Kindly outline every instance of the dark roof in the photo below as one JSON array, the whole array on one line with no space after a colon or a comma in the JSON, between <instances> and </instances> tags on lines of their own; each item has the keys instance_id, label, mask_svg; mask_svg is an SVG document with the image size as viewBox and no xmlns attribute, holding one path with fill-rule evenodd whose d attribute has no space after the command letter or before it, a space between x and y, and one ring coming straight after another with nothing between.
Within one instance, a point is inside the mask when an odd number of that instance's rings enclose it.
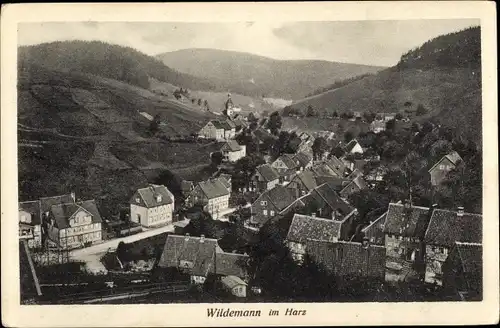
<instances>
[{"instance_id":1,"label":"dark roof","mask_svg":"<svg viewBox=\"0 0 500 328\"><path fill-rule=\"evenodd\" d=\"M478 273L482 278L482 260L483 256L482 245L481 243L468 243L456 242L455 245L457 249L462 266L465 273Z\"/></svg>"},{"instance_id":2,"label":"dark roof","mask_svg":"<svg viewBox=\"0 0 500 328\"><path fill-rule=\"evenodd\" d=\"M173 267L185 270L188 273L192 275L203 276L207 276L209 272L213 271L214 263L214 254L218 246L216 239L203 238L203 242L201 237L194 237L178 235L168 235L165 244L163 252L158 263L159 268L166 268Z\"/></svg>"},{"instance_id":3,"label":"dark roof","mask_svg":"<svg viewBox=\"0 0 500 328\"><path fill-rule=\"evenodd\" d=\"M370 161L371 160L363 159L355 159L354 162L354 169L356 169L362 172L364 168Z\"/></svg>"},{"instance_id":4,"label":"dark roof","mask_svg":"<svg viewBox=\"0 0 500 328\"><path fill-rule=\"evenodd\" d=\"M349 174L347 178L349 179L353 179L357 177L363 176L363 173L357 168Z\"/></svg>"},{"instance_id":5,"label":"dark roof","mask_svg":"<svg viewBox=\"0 0 500 328\"><path fill-rule=\"evenodd\" d=\"M298 173L294 179L300 180L306 188L309 191L317 187L317 183L313 172L309 170L306 170L302 172Z\"/></svg>"},{"instance_id":6,"label":"dark roof","mask_svg":"<svg viewBox=\"0 0 500 328\"><path fill-rule=\"evenodd\" d=\"M358 144L359 144L356 139L351 140L345 147L345 149L348 153L349 152Z\"/></svg>"},{"instance_id":7,"label":"dark roof","mask_svg":"<svg viewBox=\"0 0 500 328\"><path fill-rule=\"evenodd\" d=\"M385 247L376 245L371 245L365 246L360 243L340 241L338 242L329 242L313 240L309 240L306 244L306 251L312 261L330 273L337 276L369 276L383 278L385 273Z\"/></svg>"},{"instance_id":8,"label":"dark roof","mask_svg":"<svg viewBox=\"0 0 500 328\"><path fill-rule=\"evenodd\" d=\"M239 151L241 150L241 146L234 140L228 140L222 145L221 150L226 150L226 149L232 152Z\"/></svg>"},{"instance_id":9,"label":"dark roof","mask_svg":"<svg viewBox=\"0 0 500 328\"><path fill-rule=\"evenodd\" d=\"M440 163L445 159L449 160L453 165L457 165L462 159L460 155L455 151L453 151L448 154L444 156L438 161L428 170L431 171Z\"/></svg>"},{"instance_id":10,"label":"dark roof","mask_svg":"<svg viewBox=\"0 0 500 328\"><path fill-rule=\"evenodd\" d=\"M216 253L216 268L217 274L227 276L231 275L232 276L240 277L241 278L246 277L248 269L249 256L247 255L231 253L224 253Z\"/></svg>"},{"instance_id":11,"label":"dark roof","mask_svg":"<svg viewBox=\"0 0 500 328\"><path fill-rule=\"evenodd\" d=\"M218 179L229 191L232 187L230 182L231 180L231 176L226 174L221 174Z\"/></svg>"},{"instance_id":12,"label":"dark roof","mask_svg":"<svg viewBox=\"0 0 500 328\"><path fill-rule=\"evenodd\" d=\"M41 224L41 214L42 216L41 207L41 202L39 201L27 201L25 202L20 202L19 205L19 210L22 210L31 214L31 224L33 225L37 225Z\"/></svg>"},{"instance_id":13,"label":"dark roof","mask_svg":"<svg viewBox=\"0 0 500 328\"><path fill-rule=\"evenodd\" d=\"M211 120L212 124L218 129L230 130L234 128L234 123L230 122L232 121L224 120Z\"/></svg>"},{"instance_id":14,"label":"dark roof","mask_svg":"<svg viewBox=\"0 0 500 328\"><path fill-rule=\"evenodd\" d=\"M384 231L384 233L399 235L409 237L423 237L427 228L429 220L429 208L417 206L405 207L405 205L401 204L390 203L388 209Z\"/></svg>"},{"instance_id":15,"label":"dark roof","mask_svg":"<svg viewBox=\"0 0 500 328\"><path fill-rule=\"evenodd\" d=\"M367 184L365 180L364 180L362 176L358 176L355 178L344 187L340 193L342 193L349 188L350 188L351 185L354 184L361 190L365 189L367 188Z\"/></svg>"},{"instance_id":16,"label":"dark roof","mask_svg":"<svg viewBox=\"0 0 500 328\"><path fill-rule=\"evenodd\" d=\"M269 199L276 207L280 211L292 203L295 199L295 195L293 190L284 187L280 185L278 185L273 188L269 190L262 194L267 194L267 195Z\"/></svg>"},{"instance_id":17,"label":"dark roof","mask_svg":"<svg viewBox=\"0 0 500 328\"><path fill-rule=\"evenodd\" d=\"M281 160L285 165L289 169L294 169L300 164L295 160L293 159L292 155L287 154L283 154L276 160Z\"/></svg>"},{"instance_id":18,"label":"dark roof","mask_svg":"<svg viewBox=\"0 0 500 328\"><path fill-rule=\"evenodd\" d=\"M299 152L294 156L294 160L298 161L300 166L304 166L303 167L310 163L312 161L312 157L309 155L303 152Z\"/></svg>"},{"instance_id":19,"label":"dark roof","mask_svg":"<svg viewBox=\"0 0 500 328\"><path fill-rule=\"evenodd\" d=\"M211 199L229 195L230 192L227 187L228 183L224 178L219 178L215 179L210 179L206 181L199 182L199 185L202 191L206 196L209 199Z\"/></svg>"},{"instance_id":20,"label":"dark roof","mask_svg":"<svg viewBox=\"0 0 500 328\"><path fill-rule=\"evenodd\" d=\"M325 183L322 185L314 189L311 193L314 198L319 199L326 203L332 210L340 212L344 216L349 214L356 209L353 207L340 197L337 192L336 192Z\"/></svg>"},{"instance_id":21,"label":"dark roof","mask_svg":"<svg viewBox=\"0 0 500 328\"><path fill-rule=\"evenodd\" d=\"M335 156L332 156L329 160L325 162L325 164L340 176L343 176L347 168L344 162Z\"/></svg>"},{"instance_id":22,"label":"dark roof","mask_svg":"<svg viewBox=\"0 0 500 328\"><path fill-rule=\"evenodd\" d=\"M319 164L318 164L311 169L313 171L315 175L320 176L332 176L343 177L344 175L338 171L337 171L333 169L325 163L321 163Z\"/></svg>"},{"instance_id":23,"label":"dark roof","mask_svg":"<svg viewBox=\"0 0 500 328\"><path fill-rule=\"evenodd\" d=\"M343 178L336 176L317 176L315 177L316 183L317 185L321 185L325 183L332 189L337 192L340 192L346 185L346 184L350 182L347 178Z\"/></svg>"},{"instance_id":24,"label":"dark roof","mask_svg":"<svg viewBox=\"0 0 500 328\"><path fill-rule=\"evenodd\" d=\"M69 227L69 220L77 211L83 210L89 213L92 217L92 223L101 223L102 219L100 215L94 200L83 201L85 202L73 203L59 204L51 206L51 214L55 221L56 225L59 229L64 229Z\"/></svg>"},{"instance_id":25,"label":"dark roof","mask_svg":"<svg viewBox=\"0 0 500 328\"><path fill-rule=\"evenodd\" d=\"M147 208L155 207L163 205L170 204L174 202L173 196L169 190L163 185L158 185L150 184L149 186L144 188L138 189L137 193L139 194ZM161 201L157 203L157 195L161 195Z\"/></svg>"},{"instance_id":26,"label":"dark roof","mask_svg":"<svg viewBox=\"0 0 500 328\"><path fill-rule=\"evenodd\" d=\"M275 181L273 180L279 179L279 175L278 173L271 165L267 164L264 164L257 166L256 170L262 177L266 182Z\"/></svg>"},{"instance_id":27,"label":"dark roof","mask_svg":"<svg viewBox=\"0 0 500 328\"><path fill-rule=\"evenodd\" d=\"M71 203L75 201L74 200L71 194L66 194L64 195L40 198L42 213L49 212L53 204L54 205L67 203Z\"/></svg>"},{"instance_id":28,"label":"dark roof","mask_svg":"<svg viewBox=\"0 0 500 328\"><path fill-rule=\"evenodd\" d=\"M429 244L446 246L451 248L456 242L482 243L482 214L463 213L459 217L458 212L439 209L435 209L432 214L425 236L425 242Z\"/></svg>"},{"instance_id":29,"label":"dark roof","mask_svg":"<svg viewBox=\"0 0 500 328\"><path fill-rule=\"evenodd\" d=\"M340 237L341 222L328 219L320 218L299 214L295 214L292 220L286 239L293 242L304 243L309 239L334 242Z\"/></svg>"}]
</instances>

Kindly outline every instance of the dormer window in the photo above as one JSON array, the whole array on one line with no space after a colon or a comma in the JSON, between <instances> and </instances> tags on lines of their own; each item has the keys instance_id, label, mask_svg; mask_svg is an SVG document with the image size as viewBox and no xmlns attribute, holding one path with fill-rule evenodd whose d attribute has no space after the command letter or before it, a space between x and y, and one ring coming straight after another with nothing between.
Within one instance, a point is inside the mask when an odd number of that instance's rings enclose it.
<instances>
[{"instance_id":1,"label":"dormer window","mask_svg":"<svg viewBox=\"0 0 500 328\"><path fill-rule=\"evenodd\" d=\"M156 198L156 200L159 204L162 200L162 196L161 195L157 195Z\"/></svg>"},{"instance_id":2,"label":"dormer window","mask_svg":"<svg viewBox=\"0 0 500 328\"><path fill-rule=\"evenodd\" d=\"M135 199L136 203L140 203L140 198L138 197Z\"/></svg>"}]
</instances>

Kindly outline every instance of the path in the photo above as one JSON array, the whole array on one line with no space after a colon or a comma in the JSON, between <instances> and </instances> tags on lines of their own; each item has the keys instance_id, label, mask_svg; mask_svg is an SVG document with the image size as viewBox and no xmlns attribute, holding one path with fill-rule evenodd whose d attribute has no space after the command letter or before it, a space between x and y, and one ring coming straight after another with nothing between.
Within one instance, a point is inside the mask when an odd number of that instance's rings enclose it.
<instances>
[{"instance_id":1,"label":"path","mask_svg":"<svg viewBox=\"0 0 500 328\"><path fill-rule=\"evenodd\" d=\"M98 273L108 273L104 266L100 261L100 258L109 251L107 250L114 251L120 242L129 243L144 239L167 232L173 232L174 230L173 223L165 226L153 229L148 229L140 233L124 237L108 240L98 244L88 247L74 250L69 253L70 258L77 261L81 261L86 263L86 269L91 272Z\"/></svg>"}]
</instances>

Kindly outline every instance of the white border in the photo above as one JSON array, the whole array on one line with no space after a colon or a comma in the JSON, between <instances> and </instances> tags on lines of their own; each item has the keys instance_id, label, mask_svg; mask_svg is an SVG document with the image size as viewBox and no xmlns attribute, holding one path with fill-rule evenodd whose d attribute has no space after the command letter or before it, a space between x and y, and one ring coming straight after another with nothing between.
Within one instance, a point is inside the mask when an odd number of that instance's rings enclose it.
<instances>
[{"instance_id":1,"label":"white border","mask_svg":"<svg viewBox=\"0 0 500 328\"><path fill-rule=\"evenodd\" d=\"M497 323L499 319L498 238L498 201L497 122L496 13L495 2L471 1L419 2L383 2L290 3L241 3L107 4L35 4L7 5L2 7L1 33L2 93L1 129L2 227L2 322L7 326L65 327L76 326L98 327L111 326L205 326L309 325L474 324ZM276 21L388 20L425 19L450 19L477 18L481 19L482 41L483 103L483 148L484 280L484 301L474 303L362 303L228 304L226 307L259 309L266 314L270 308L284 310L290 307L307 310L307 316L290 317L284 316L235 319L231 318L206 318L207 304L142 305L19 306L19 282L17 232L17 187L16 76L17 22L67 21L181 21L185 22Z\"/></svg>"}]
</instances>

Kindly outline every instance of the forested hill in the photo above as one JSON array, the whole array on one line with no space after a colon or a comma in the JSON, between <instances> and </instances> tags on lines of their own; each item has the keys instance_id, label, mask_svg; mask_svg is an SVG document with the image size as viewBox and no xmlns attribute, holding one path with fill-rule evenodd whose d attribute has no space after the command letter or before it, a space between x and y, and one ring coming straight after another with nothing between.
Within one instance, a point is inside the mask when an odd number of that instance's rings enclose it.
<instances>
[{"instance_id":1,"label":"forested hill","mask_svg":"<svg viewBox=\"0 0 500 328\"><path fill-rule=\"evenodd\" d=\"M113 79L144 88L149 88L149 77L181 87L196 90L211 90L215 87L209 80L178 72L170 68L155 58L140 52L132 48L115 45L99 41L59 41L30 46L23 46L18 48L18 65L22 68L28 68L32 65L40 66L49 69L85 73Z\"/></svg>"},{"instance_id":2,"label":"forested hill","mask_svg":"<svg viewBox=\"0 0 500 328\"><path fill-rule=\"evenodd\" d=\"M413 68L422 69L428 69L436 67L449 68L463 68L480 69L481 63L481 39L480 26L465 29L461 31L440 36L428 41L421 46L402 55L401 59L397 65L398 68L403 69Z\"/></svg>"},{"instance_id":3,"label":"forested hill","mask_svg":"<svg viewBox=\"0 0 500 328\"><path fill-rule=\"evenodd\" d=\"M482 112L481 56L480 27L473 27L458 32L437 37L404 54L397 65L329 91L297 101L287 108L304 113L310 108L320 116L353 111L378 113L391 112L398 112L416 122L422 122L428 120L454 128L457 132L481 145L481 124ZM419 113L418 108L424 108Z\"/></svg>"}]
</instances>

